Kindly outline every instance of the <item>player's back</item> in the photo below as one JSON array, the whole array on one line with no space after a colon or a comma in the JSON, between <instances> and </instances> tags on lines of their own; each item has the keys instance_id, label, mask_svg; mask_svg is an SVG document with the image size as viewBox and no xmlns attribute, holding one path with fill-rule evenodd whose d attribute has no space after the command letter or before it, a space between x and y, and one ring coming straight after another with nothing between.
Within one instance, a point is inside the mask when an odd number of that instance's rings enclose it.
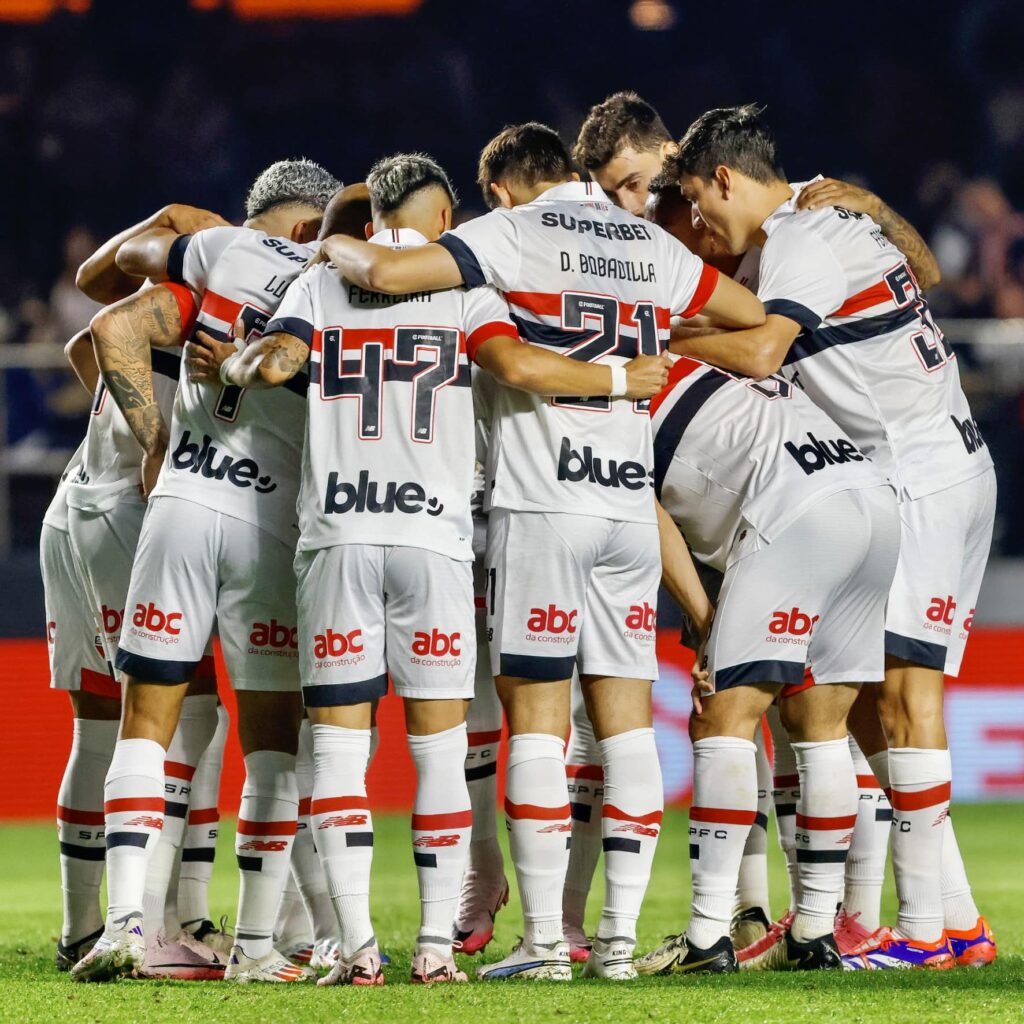
<instances>
[{"instance_id":1,"label":"player's back","mask_svg":"<svg viewBox=\"0 0 1024 1024\"><path fill-rule=\"evenodd\" d=\"M904 256L869 217L836 206L814 211L796 211L795 197L766 219L759 292L768 313L778 312L798 320L802 327L785 360L783 374L796 381L911 498L931 493L984 471L991 463L961 386L955 353L937 325ZM807 304L788 305L778 283L786 271L786 261L795 258L813 261L814 284L809 288Z\"/></svg>"},{"instance_id":2,"label":"player's back","mask_svg":"<svg viewBox=\"0 0 1024 1024\"><path fill-rule=\"evenodd\" d=\"M168 456L153 495L169 494L189 499L263 528L288 544L296 540L295 511L308 378L302 373L282 388L259 391L191 382L183 372L175 402ZM229 340L235 320L243 320L246 342L262 334L288 288L313 253L314 248L247 228L215 228L181 238L168 266L172 277L199 293L201 304L195 327L220 340Z\"/></svg>"}]
</instances>

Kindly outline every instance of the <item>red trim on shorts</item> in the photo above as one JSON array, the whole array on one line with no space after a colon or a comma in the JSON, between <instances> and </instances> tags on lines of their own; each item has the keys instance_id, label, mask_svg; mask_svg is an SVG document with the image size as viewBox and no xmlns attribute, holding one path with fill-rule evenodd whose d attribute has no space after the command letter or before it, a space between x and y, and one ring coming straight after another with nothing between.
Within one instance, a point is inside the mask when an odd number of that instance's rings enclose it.
<instances>
[{"instance_id":1,"label":"red trim on shorts","mask_svg":"<svg viewBox=\"0 0 1024 1024\"><path fill-rule=\"evenodd\" d=\"M364 796L339 796L339 797L311 800L310 814L314 816L329 812L349 810L358 810L369 811L368 799Z\"/></svg>"},{"instance_id":2,"label":"red trim on shorts","mask_svg":"<svg viewBox=\"0 0 1024 1024\"><path fill-rule=\"evenodd\" d=\"M815 682L810 667L805 667L803 682L796 684L788 684L783 686L779 694L779 698L786 698L794 696L814 686Z\"/></svg>"},{"instance_id":3,"label":"red trim on shorts","mask_svg":"<svg viewBox=\"0 0 1024 1024\"><path fill-rule=\"evenodd\" d=\"M188 815L187 822L188 826L216 823L220 821L219 809L217 807L204 809L190 810Z\"/></svg>"},{"instance_id":4,"label":"red trim on shorts","mask_svg":"<svg viewBox=\"0 0 1024 1024\"><path fill-rule=\"evenodd\" d=\"M502 734L501 729L493 731L477 732L471 732L467 734L468 746L473 746L488 745L500 742Z\"/></svg>"},{"instance_id":5,"label":"red trim on shorts","mask_svg":"<svg viewBox=\"0 0 1024 1024\"><path fill-rule=\"evenodd\" d=\"M613 805L604 803L602 813L603 817L617 820L628 821L646 825L661 824L663 819L663 811L659 810L643 815L632 815Z\"/></svg>"},{"instance_id":6,"label":"red trim on shorts","mask_svg":"<svg viewBox=\"0 0 1024 1024\"><path fill-rule=\"evenodd\" d=\"M164 760L164 773L169 776L187 781L191 781L195 771L195 767L183 763Z\"/></svg>"},{"instance_id":7,"label":"red trim on shorts","mask_svg":"<svg viewBox=\"0 0 1024 1024\"><path fill-rule=\"evenodd\" d=\"M297 828L297 820L267 821L250 821L239 818L237 824L237 832L242 835L253 836L280 835L286 836L295 835Z\"/></svg>"},{"instance_id":8,"label":"red trim on shorts","mask_svg":"<svg viewBox=\"0 0 1024 1024\"><path fill-rule=\"evenodd\" d=\"M757 814L756 810L746 810L702 807L690 807L689 819L695 821L739 825L753 825Z\"/></svg>"},{"instance_id":9,"label":"red trim on shorts","mask_svg":"<svg viewBox=\"0 0 1024 1024\"><path fill-rule=\"evenodd\" d=\"M706 304L717 286L720 274L717 269L705 263L703 267L695 290L688 306L678 315L684 318L689 318L700 312Z\"/></svg>"},{"instance_id":10,"label":"red trim on shorts","mask_svg":"<svg viewBox=\"0 0 1024 1024\"><path fill-rule=\"evenodd\" d=\"M121 685L107 673L96 672L82 667L80 674L80 690L93 695L115 699L120 701L122 696Z\"/></svg>"},{"instance_id":11,"label":"red trim on shorts","mask_svg":"<svg viewBox=\"0 0 1024 1024\"><path fill-rule=\"evenodd\" d=\"M546 807L530 804L520 804L514 803L506 797L504 804L504 811L506 816L514 820L534 819L539 820L550 820L554 821L568 819L570 815L570 808L568 802L563 805L555 807Z\"/></svg>"},{"instance_id":12,"label":"red trim on shorts","mask_svg":"<svg viewBox=\"0 0 1024 1024\"><path fill-rule=\"evenodd\" d=\"M910 811L921 810L944 803L949 801L951 793L951 782L946 782L925 790L910 792L893 789L890 796L890 801L894 810L901 811Z\"/></svg>"},{"instance_id":13,"label":"red trim on shorts","mask_svg":"<svg viewBox=\"0 0 1024 1024\"><path fill-rule=\"evenodd\" d=\"M586 764L579 765L571 764L566 764L566 771L567 778L576 778L595 781L603 781L604 777L603 768L601 765Z\"/></svg>"},{"instance_id":14,"label":"red trim on shorts","mask_svg":"<svg viewBox=\"0 0 1024 1024\"><path fill-rule=\"evenodd\" d=\"M213 655L205 655L200 661L197 667L193 678L198 681L204 681L211 680L216 682L216 675L215 660Z\"/></svg>"},{"instance_id":15,"label":"red trim on shorts","mask_svg":"<svg viewBox=\"0 0 1024 1024\"><path fill-rule=\"evenodd\" d=\"M464 811L439 814L412 814L411 819L411 829L418 831L428 831L438 829L461 828L470 828L472 824L472 811L468 809Z\"/></svg>"},{"instance_id":16,"label":"red trim on shorts","mask_svg":"<svg viewBox=\"0 0 1024 1024\"><path fill-rule=\"evenodd\" d=\"M86 811L69 808L58 804L56 816L61 821L67 824L90 825L103 825L105 821L104 813L100 811Z\"/></svg>"},{"instance_id":17,"label":"red trim on shorts","mask_svg":"<svg viewBox=\"0 0 1024 1024\"><path fill-rule=\"evenodd\" d=\"M792 775L775 776L773 780L775 788L791 788L799 785L799 774L790 774Z\"/></svg>"},{"instance_id":18,"label":"red trim on shorts","mask_svg":"<svg viewBox=\"0 0 1024 1024\"><path fill-rule=\"evenodd\" d=\"M828 830L851 829L856 825L856 814L852 815L829 817L809 816L796 812L796 827L812 830Z\"/></svg>"},{"instance_id":19,"label":"red trim on shorts","mask_svg":"<svg viewBox=\"0 0 1024 1024\"><path fill-rule=\"evenodd\" d=\"M161 284L170 291L176 300L182 325L182 337L187 338L192 332L199 310L195 295L187 286L175 282L167 281Z\"/></svg>"},{"instance_id":20,"label":"red trim on shorts","mask_svg":"<svg viewBox=\"0 0 1024 1024\"><path fill-rule=\"evenodd\" d=\"M163 814L165 806L165 801L163 797L157 798L121 798L105 801L104 806L104 814L139 811L157 811Z\"/></svg>"}]
</instances>

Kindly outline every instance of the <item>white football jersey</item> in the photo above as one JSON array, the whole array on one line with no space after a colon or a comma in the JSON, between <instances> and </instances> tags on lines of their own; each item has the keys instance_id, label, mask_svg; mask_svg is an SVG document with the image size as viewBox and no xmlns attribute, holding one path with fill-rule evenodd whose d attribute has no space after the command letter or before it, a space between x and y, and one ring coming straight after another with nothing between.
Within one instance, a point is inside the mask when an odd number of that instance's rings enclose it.
<instances>
[{"instance_id":1,"label":"white football jersey","mask_svg":"<svg viewBox=\"0 0 1024 1024\"><path fill-rule=\"evenodd\" d=\"M618 208L594 183L570 182L549 189L532 202L510 209L499 209L446 233L439 241L457 261L467 286L493 284L504 292L520 335L526 340L572 359L621 365L639 354L656 355L668 345L670 315L692 316L704 306L719 276L667 232ZM504 387L498 389L489 458L489 507L584 514L624 521L654 522L652 445L648 403L580 396L541 397Z\"/></svg>"},{"instance_id":2,"label":"white football jersey","mask_svg":"<svg viewBox=\"0 0 1024 1024\"><path fill-rule=\"evenodd\" d=\"M310 345L310 391L302 471L299 551L352 544L422 547L464 562L472 559L471 501L476 451L470 362L478 345L495 336L517 337L505 303L494 289L454 289L393 296L367 291L339 278L334 268L319 266L302 276L289 290L267 330L291 333ZM417 231L390 229L376 233L371 242L396 248L427 243Z\"/></svg>"},{"instance_id":3,"label":"white football jersey","mask_svg":"<svg viewBox=\"0 0 1024 1024\"><path fill-rule=\"evenodd\" d=\"M654 443L655 488L661 504L682 530L696 558L723 572L738 532L750 527L769 544L814 503L838 491L885 485L885 477L829 417L801 391L779 375L760 381L735 375L689 358L676 359L667 386L651 403Z\"/></svg>"},{"instance_id":4,"label":"white football jersey","mask_svg":"<svg viewBox=\"0 0 1024 1024\"><path fill-rule=\"evenodd\" d=\"M192 383L182 371L175 402L168 453L153 495L182 497L261 528L291 546L297 539L296 508L308 377L303 372L282 388L246 391L237 387ZM314 253L316 248L247 228L216 227L176 239L167 265L170 278L191 288L202 299L195 327L220 340L229 340L234 322L241 317L246 327L246 342L263 334L287 289Z\"/></svg>"},{"instance_id":5,"label":"white football jersey","mask_svg":"<svg viewBox=\"0 0 1024 1024\"><path fill-rule=\"evenodd\" d=\"M85 443L83 439L62 474L54 495L43 517L43 524L68 533L68 510L67 493L70 482L80 469Z\"/></svg>"},{"instance_id":6,"label":"white football jersey","mask_svg":"<svg viewBox=\"0 0 1024 1024\"><path fill-rule=\"evenodd\" d=\"M955 353L939 329L904 257L869 216L836 207L798 212L795 198L806 183L796 183L793 198L780 205L763 223L767 238L761 252L759 294L768 313L787 316L803 328L787 354L782 373L805 390L909 499L944 489L987 470L993 464L960 384Z\"/></svg>"},{"instance_id":7,"label":"white football jersey","mask_svg":"<svg viewBox=\"0 0 1024 1024\"><path fill-rule=\"evenodd\" d=\"M101 377L95 392L83 450L82 464L68 485L68 505L85 512L104 512L114 507L126 490L138 488L141 482L142 449ZM171 424L183 350L181 345L151 349L154 396L166 423ZM180 285L169 283L163 286L172 291L178 303L185 337L191 334L198 306L190 290Z\"/></svg>"}]
</instances>

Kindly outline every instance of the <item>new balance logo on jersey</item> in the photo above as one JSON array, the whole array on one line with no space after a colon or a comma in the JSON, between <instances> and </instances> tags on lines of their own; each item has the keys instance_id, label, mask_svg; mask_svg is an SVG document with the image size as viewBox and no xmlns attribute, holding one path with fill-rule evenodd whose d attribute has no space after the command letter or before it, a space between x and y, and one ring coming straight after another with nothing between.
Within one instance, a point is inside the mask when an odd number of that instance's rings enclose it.
<instances>
[{"instance_id":1,"label":"new balance logo on jersey","mask_svg":"<svg viewBox=\"0 0 1024 1024\"><path fill-rule=\"evenodd\" d=\"M256 622L252 624L249 640L250 644L253 648L271 648L277 650L297 650L297 627L290 628L273 618L270 623Z\"/></svg>"},{"instance_id":2,"label":"new balance logo on jersey","mask_svg":"<svg viewBox=\"0 0 1024 1024\"><path fill-rule=\"evenodd\" d=\"M951 415L950 419L958 431L968 454L974 454L986 446L976 420L968 418L962 421Z\"/></svg>"},{"instance_id":3,"label":"new balance logo on jersey","mask_svg":"<svg viewBox=\"0 0 1024 1024\"><path fill-rule=\"evenodd\" d=\"M433 518L444 512L444 505L434 496L428 500L425 489L416 482L399 483L392 481L381 483L370 480L368 470L361 470L355 484L340 480L337 472L329 473L324 505L324 514L355 513L388 514L396 511L406 514L414 514L424 511Z\"/></svg>"},{"instance_id":4,"label":"new balance logo on jersey","mask_svg":"<svg viewBox=\"0 0 1024 1024\"><path fill-rule=\"evenodd\" d=\"M575 634L577 630L576 622L579 610L574 609L567 612L557 608L554 604L549 604L546 609L542 608L531 608L527 628L532 634L545 633L560 635L565 633Z\"/></svg>"},{"instance_id":5,"label":"new balance logo on jersey","mask_svg":"<svg viewBox=\"0 0 1024 1024\"><path fill-rule=\"evenodd\" d=\"M798 445L787 441L784 446L807 475L811 474L830 465L864 461L864 456L851 441L841 437L834 440L821 441L808 431L809 444Z\"/></svg>"},{"instance_id":6,"label":"new balance logo on jersey","mask_svg":"<svg viewBox=\"0 0 1024 1024\"><path fill-rule=\"evenodd\" d=\"M446 634L435 628L430 633L419 631L415 632L412 647L413 654L423 657L444 657L449 655L458 656L462 653L460 644L461 638L461 633L457 632Z\"/></svg>"},{"instance_id":7,"label":"new balance logo on jersey","mask_svg":"<svg viewBox=\"0 0 1024 1024\"><path fill-rule=\"evenodd\" d=\"M172 455L172 463L175 468L197 474L209 479L225 480L234 486L244 489L253 487L257 493L266 494L276 490L277 485L269 475L261 475L258 464L251 458L236 459L230 455L224 455L215 468L214 463L220 454L210 437L204 433L201 444L190 443L191 433L186 429Z\"/></svg>"},{"instance_id":8,"label":"new balance logo on jersey","mask_svg":"<svg viewBox=\"0 0 1024 1024\"><path fill-rule=\"evenodd\" d=\"M120 633L122 626L124 614L124 609L119 610L110 608L104 604L101 608L102 622L104 633L110 636L115 636Z\"/></svg>"},{"instance_id":9,"label":"new balance logo on jersey","mask_svg":"<svg viewBox=\"0 0 1024 1024\"><path fill-rule=\"evenodd\" d=\"M816 615L810 616L795 607L788 611L775 611L768 627L773 642L788 643L800 643L805 644L808 642L802 639L792 640L791 637L800 638L808 636L821 616Z\"/></svg>"},{"instance_id":10,"label":"new balance logo on jersey","mask_svg":"<svg viewBox=\"0 0 1024 1024\"><path fill-rule=\"evenodd\" d=\"M613 459L604 459L594 455L593 450L589 445L583 447L581 454L574 449L569 437L562 437L557 472L558 481L578 482L585 481L605 487L638 490L645 486L653 486L653 470L648 471L641 463L630 461L619 462Z\"/></svg>"},{"instance_id":11,"label":"new balance logo on jersey","mask_svg":"<svg viewBox=\"0 0 1024 1024\"><path fill-rule=\"evenodd\" d=\"M315 635L314 640L314 654L317 659L324 659L330 657L341 657L348 654L360 654L364 648L361 629L356 629L349 632L337 632L329 627L324 633Z\"/></svg>"},{"instance_id":12,"label":"new balance logo on jersey","mask_svg":"<svg viewBox=\"0 0 1024 1024\"><path fill-rule=\"evenodd\" d=\"M164 633L170 636L178 636L181 632L180 625L184 615L180 612L172 612L166 613L155 606L152 601L147 605L137 604L132 618L133 626L148 633Z\"/></svg>"}]
</instances>

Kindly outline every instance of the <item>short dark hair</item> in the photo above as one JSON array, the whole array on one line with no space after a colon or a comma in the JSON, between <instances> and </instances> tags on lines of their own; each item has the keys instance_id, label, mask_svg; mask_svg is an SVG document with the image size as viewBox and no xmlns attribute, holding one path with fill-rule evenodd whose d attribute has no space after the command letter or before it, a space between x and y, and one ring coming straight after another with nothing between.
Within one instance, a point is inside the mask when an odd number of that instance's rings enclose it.
<instances>
[{"instance_id":1,"label":"short dark hair","mask_svg":"<svg viewBox=\"0 0 1024 1024\"><path fill-rule=\"evenodd\" d=\"M401 153L380 160L374 165L367 176L366 183L373 209L384 214L395 212L416 193L427 188L439 188L446 193L453 207L457 205L456 193L446 172L433 158L423 153Z\"/></svg>"},{"instance_id":2,"label":"short dark hair","mask_svg":"<svg viewBox=\"0 0 1024 1024\"><path fill-rule=\"evenodd\" d=\"M657 150L663 143L671 141L671 136L657 111L635 92L623 91L611 96L601 103L592 107L581 127L573 151L574 160L587 171L593 171L605 165L624 149L628 147L640 152Z\"/></svg>"},{"instance_id":3,"label":"short dark hair","mask_svg":"<svg viewBox=\"0 0 1024 1024\"><path fill-rule=\"evenodd\" d=\"M567 149L558 135L552 128L537 122L529 122L524 124L507 126L484 147L479 159L477 181L481 188L485 203L491 208L498 204L489 187L491 183L507 178L528 187L539 182L556 182L570 179L574 169Z\"/></svg>"},{"instance_id":4,"label":"short dark hair","mask_svg":"<svg viewBox=\"0 0 1024 1024\"><path fill-rule=\"evenodd\" d=\"M246 198L245 209L247 219L252 219L276 207L284 205L307 205L322 212L342 184L317 162L304 158L276 161L259 174L251 186Z\"/></svg>"},{"instance_id":5,"label":"short dark hair","mask_svg":"<svg viewBox=\"0 0 1024 1024\"><path fill-rule=\"evenodd\" d=\"M737 107L712 109L703 114L693 122L680 142L678 152L666 162L666 168L678 179L685 174L707 179L713 177L716 167L723 165L733 168L753 180L766 184L786 177L777 159L775 138L762 116L764 108L751 103Z\"/></svg>"}]
</instances>

